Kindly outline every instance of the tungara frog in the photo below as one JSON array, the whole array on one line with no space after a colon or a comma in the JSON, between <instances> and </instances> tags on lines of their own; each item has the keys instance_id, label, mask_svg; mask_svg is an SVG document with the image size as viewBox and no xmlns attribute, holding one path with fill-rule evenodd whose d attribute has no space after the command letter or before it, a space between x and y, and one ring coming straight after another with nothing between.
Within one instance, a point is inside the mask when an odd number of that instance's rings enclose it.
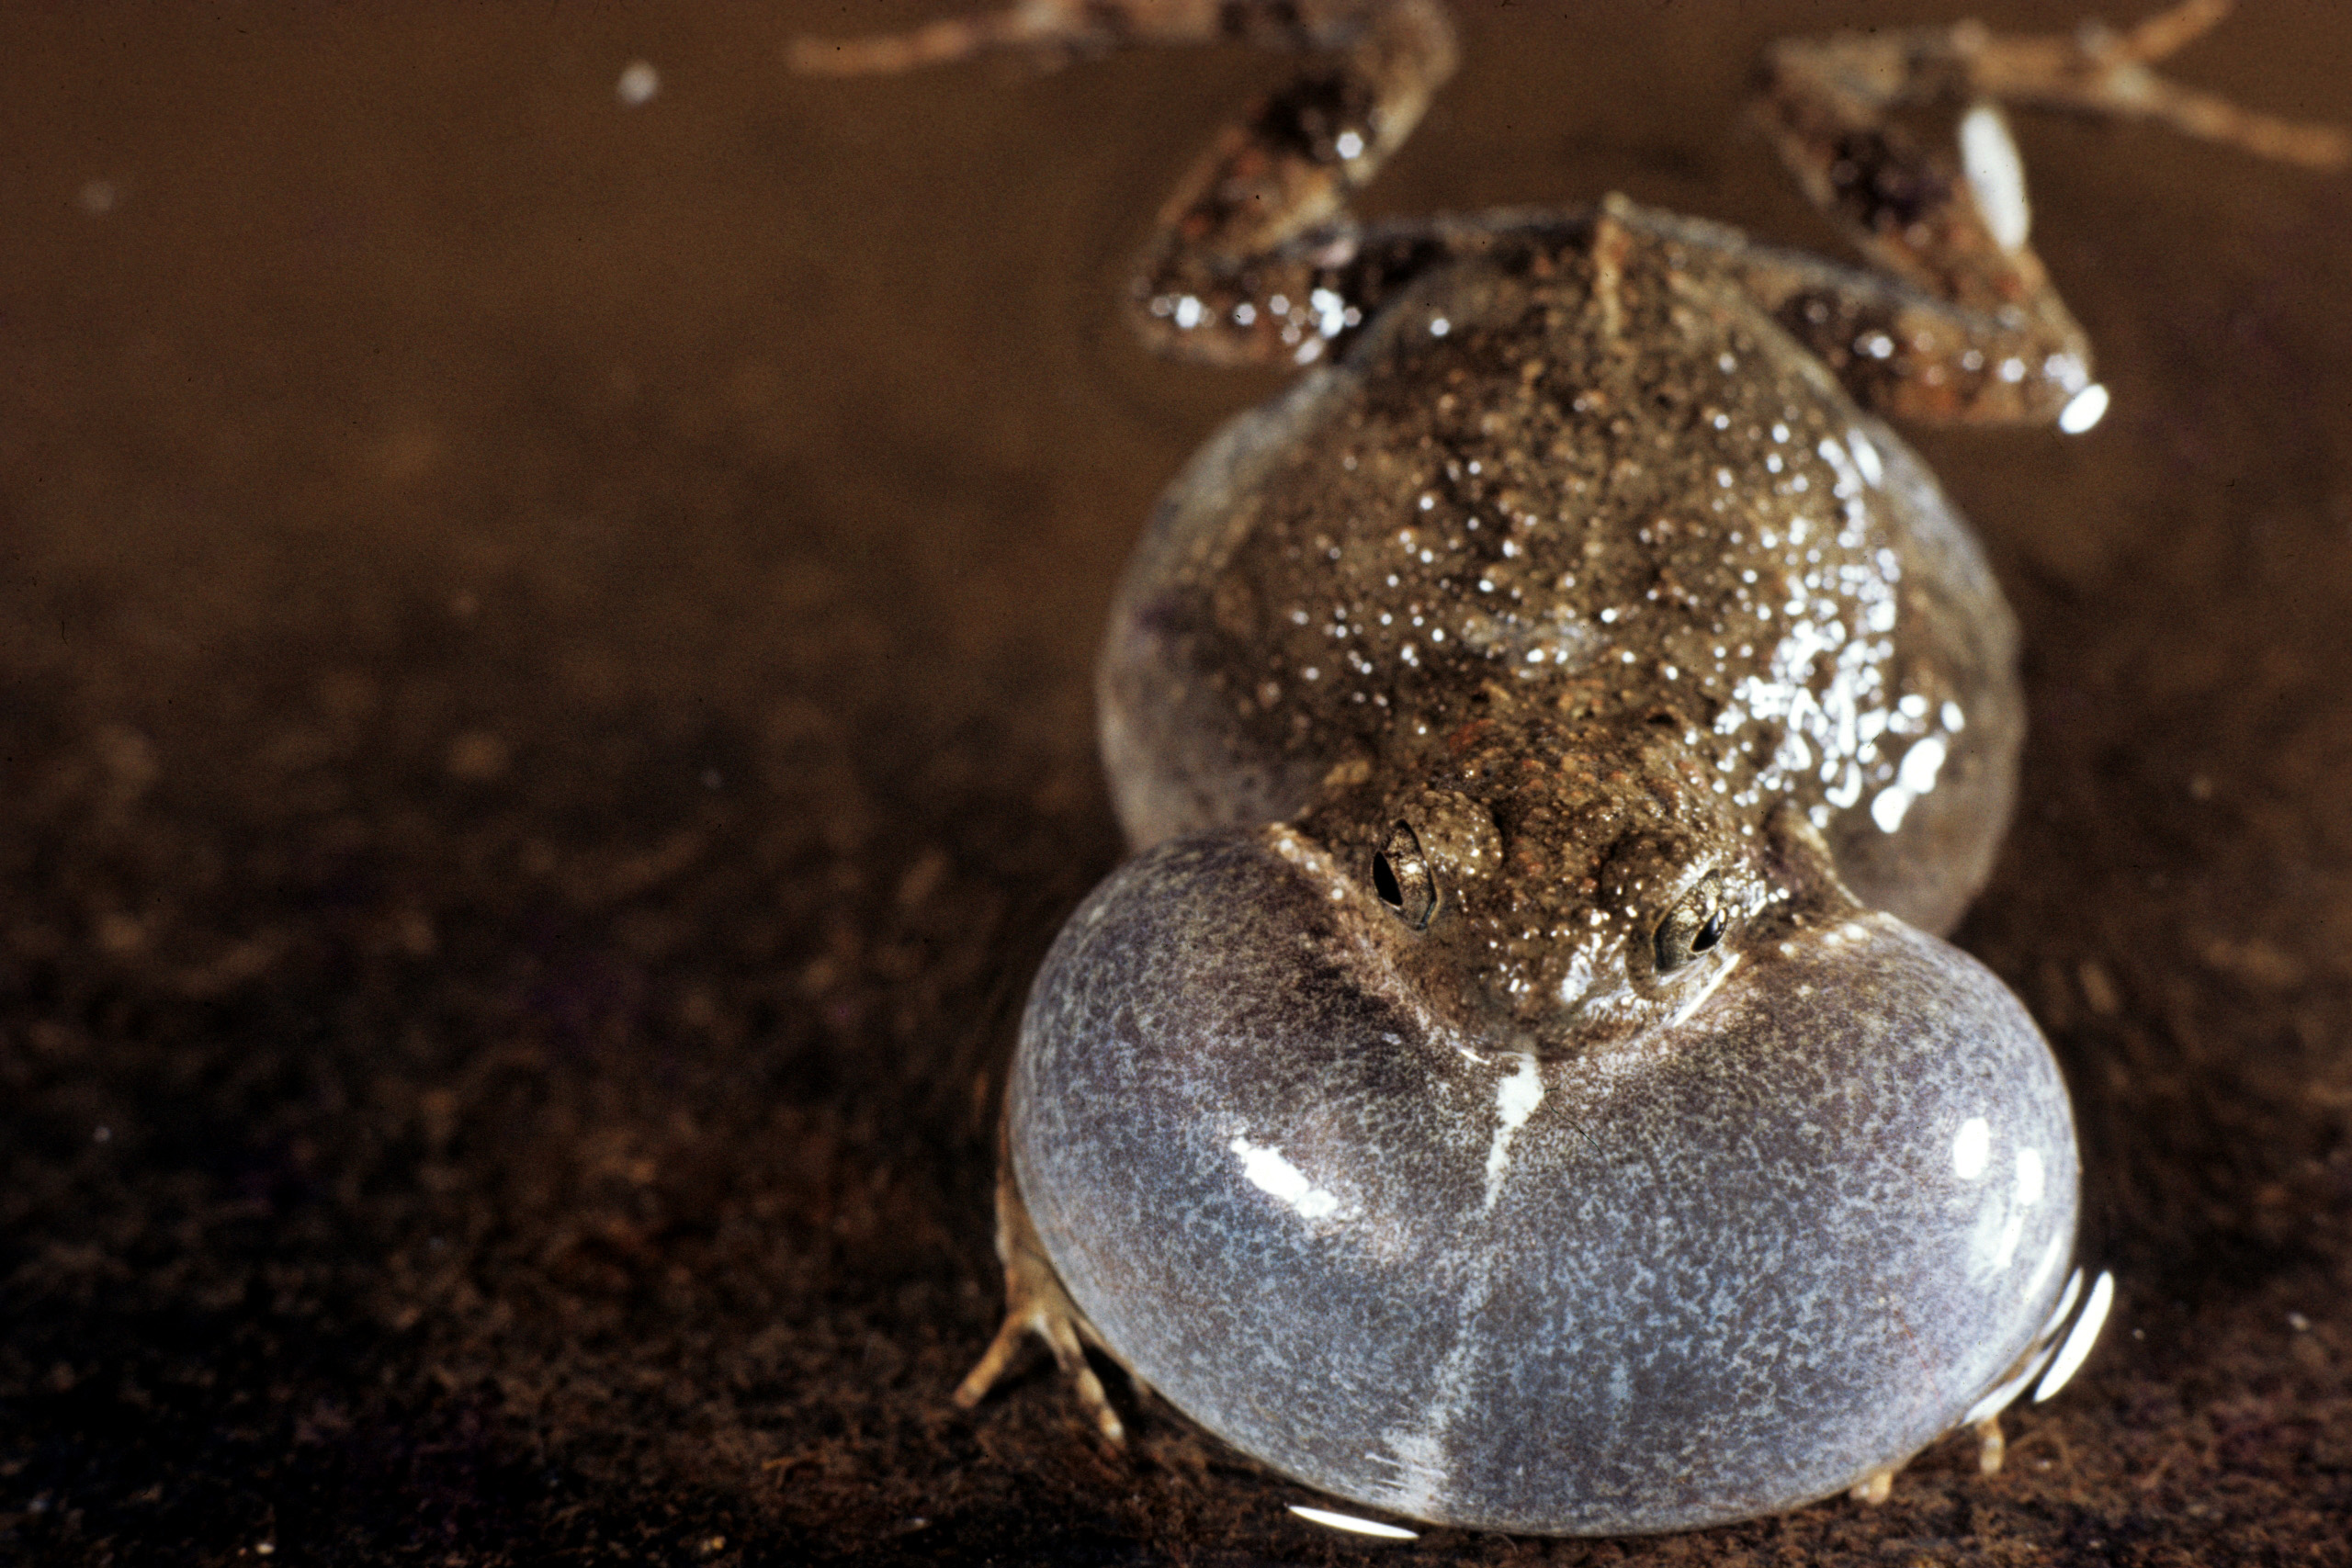
<instances>
[{"instance_id":1,"label":"tungara frog","mask_svg":"<svg viewBox=\"0 0 2352 1568\"><path fill-rule=\"evenodd\" d=\"M1213 146L1164 210L1133 289L1134 321L1153 346L1189 359L1304 367L1289 393L1229 423L1172 483L1126 573L1099 667L1102 750L1133 855L1071 918L1034 985L1004 1103L998 1205L1008 1317L958 1396L976 1403L1033 1331L1047 1343L1109 1438L1122 1427L1082 1348L1091 1343L1210 1431L1310 1486L1426 1521L1541 1533L1679 1529L1789 1508L1844 1490L1883 1498L1894 1470L1942 1433L1973 1425L1996 1465L1999 1411L2030 1384L2052 1393L2089 1348L2110 1292L2074 1269L2079 1166L2066 1089L2036 1025L1991 973L1941 940L1984 880L2011 807L2022 722L2014 622L1970 532L1919 459L1881 419L2089 425L2104 405L2084 335L2038 260L2003 102L2144 118L2290 160L2338 161L2342 138L2243 112L2150 70L2224 9L2193 0L2126 31L2009 39L1970 24L1782 42L1761 63L1758 118L1794 176L1875 265L1857 271L1611 197L1595 208L1360 224L1344 204L1408 134L1456 57L1439 0L1033 0L893 38L799 46L802 68L854 73L1009 50L1046 57L1237 37L1295 53L1298 69Z\"/></svg>"}]
</instances>

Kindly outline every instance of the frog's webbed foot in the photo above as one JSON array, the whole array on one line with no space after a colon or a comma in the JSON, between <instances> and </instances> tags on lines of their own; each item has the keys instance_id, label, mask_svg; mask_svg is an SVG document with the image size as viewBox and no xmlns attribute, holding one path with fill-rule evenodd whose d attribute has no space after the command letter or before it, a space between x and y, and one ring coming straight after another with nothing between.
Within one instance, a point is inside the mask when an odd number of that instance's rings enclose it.
<instances>
[{"instance_id":1,"label":"frog's webbed foot","mask_svg":"<svg viewBox=\"0 0 2352 1568\"><path fill-rule=\"evenodd\" d=\"M1046 1345L1102 1437L1113 1445L1124 1444L1124 1427L1085 1354L1086 1342L1101 1346L1100 1338L1066 1292L1046 1255L1015 1184L1009 1160L1001 1157L997 1185L998 1250L1005 1273L1006 1308L1004 1319L986 1352L955 1391L956 1403L967 1408L975 1406L1012 1365L1026 1336L1034 1334Z\"/></svg>"},{"instance_id":2,"label":"frog's webbed foot","mask_svg":"<svg viewBox=\"0 0 2352 1568\"><path fill-rule=\"evenodd\" d=\"M2352 137L2339 127L2293 122L2245 108L2223 98L2169 81L2149 69L2227 17L2235 0L2183 0L2120 34L2092 19L2066 37L2007 38L1964 24L1955 30L1954 43L1969 65L1968 87L1978 96L2028 106L2160 122L2187 136L2237 148L2258 156L2315 168L2333 168L2352 158Z\"/></svg>"},{"instance_id":3,"label":"frog's webbed foot","mask_svg":"<svg viewBox=\"0 0 2352 1568\"><path fill-rule=\"evenodd\" d=\"M2151 67L2221 20L2230 0L2187 0L2122 33L2090 23L2067 35L1998 36L1977 23L1782 40L1765 53L1757 113L1781 159L1815 204L1838 221L1888 280L1861 279L1801 258L1759 253L1739 264L1749 288L1862 400L1886 413L1938 421L2046 422L2085 429L2105 401L2090 383L2088 344L2029 243L2030 220L2020 161L1997 106L2002 103L2164 123L2190 135L2301 165L2334 166L2352 156L2352 140L2336 128L2291 124L2165 79ZM1924 145L1894 118L1901 110L1939 107L1961 112L1955 147Z\"/></svg>"}]
</instances>

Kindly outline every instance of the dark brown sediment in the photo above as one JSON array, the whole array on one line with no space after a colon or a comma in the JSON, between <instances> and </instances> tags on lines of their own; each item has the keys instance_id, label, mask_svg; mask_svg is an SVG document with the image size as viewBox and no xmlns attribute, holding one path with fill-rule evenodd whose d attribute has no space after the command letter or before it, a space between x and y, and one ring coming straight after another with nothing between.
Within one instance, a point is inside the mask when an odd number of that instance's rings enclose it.
<instances>
[{"instance_id":1,"label":"dark brown sediment","mask_svg":"<svg viewBox=\"0 0 2352 1568\"><path fill-rule=\"evenodd\" d=\"M1277 383L1149 361L1124 335L1119 270L1175 172L1269 63L1242 52L1125 59L1034 81L985 68L843 85L787 77L784 40L851 24L839 6L497 9L414 6L111 12L25 5L0 17L0 1553L32 1562L226 1561L263 1541L325 1562L669 1556L680 1561L1329 1561L1351 1549L1283 1512L1305 1495L1132 1404L1135 1458L1109 1460L1043 1373L966 1415L946 1395L993 1326L989 1068L1055 928L1120 853L1091 749L1091 665L1116 573L1158 491L1218 421ZM1960 940L2020 991L2074 1081L2096 1248L2125 1281L2110 1338L2064 1398L2013 1421L2008 1471L1988 1482L1956 1442L1899 1478L1893 1499L1625 1547L1430 1534L1431 1561L2334 1561L2352 1513L2352 185L2143 131L2018 116L2044 254L2090 331L2117 404L2093 435L1907 432L1981 534L2020 619L2031 721L2016 829ZM1832 240L1736 127L1755 48L1792 28L1979 12L1996 25L2052 25L2051 6L1745 5L1551 13L1470 5L1462 73L1369 197L1384 213L1629 196L1828 251ZM2352 119L2352 19L2323 6L2254 5L2177 62L2179 74L2281 113ZM661 95L628 110L614 85L633 57L660 69ZM897 2L858 28L939 14Z\"/></svg>"}]
</instances>

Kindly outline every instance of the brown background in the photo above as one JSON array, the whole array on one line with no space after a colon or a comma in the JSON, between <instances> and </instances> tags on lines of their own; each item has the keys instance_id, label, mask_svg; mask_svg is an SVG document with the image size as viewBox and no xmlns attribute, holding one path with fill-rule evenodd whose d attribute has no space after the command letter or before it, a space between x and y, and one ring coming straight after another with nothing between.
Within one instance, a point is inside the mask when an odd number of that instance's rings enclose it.
<instances>
[{"instance_id":1,"label":"brown background","mask_svg":"<svg viewBox=\"0 0 2352 1568\"><path fill-rule=\"evenodd\" d=\"M0 1557L50 1562L2352 1562L2352 186L2133 129L2027 122L2043 250L2099 343L2117 406L2095 434L1933 434L1920 443L1978 521L2026 624L2033 716L2020 824L1963 941L2022 990L2076 1085L2100 1256L2125 1280L2107 1346L2064 1399L2017 1420L2008 1472L1979 1480L1960 1444L1931 1451L1876 1513L1844 1504L1653 1543L1519 1542L1432 1531L1413 1548L1362 1549L1284 1513L1303 1495L1148 1409L1133 1458L1105 1457L1042 1373L966 1416L944 1396L992 1326L987 1085L1042 944L1119 851L1091 752L1087 671L1111 582L1155 491L1218 420L1276 384L1148 361L1113 313L1121 263L1181 163L1270 66L1240 51L1126 58L1040 80L989 67L857 85L789 79L783 40L938 15L933 4L78 5L18 0L0 12ZM1772 34L1956 6L1467 5L1467 68L1376 193L1384 211L1631 195L1829 246L1736 121L1745 64ZM2195 50L2182 73L2274 109L2352 121L2352 9L2271 0ZM662 96L628 110L614 83L634 56L660 67Z\"/></svg>"}]
</instances>

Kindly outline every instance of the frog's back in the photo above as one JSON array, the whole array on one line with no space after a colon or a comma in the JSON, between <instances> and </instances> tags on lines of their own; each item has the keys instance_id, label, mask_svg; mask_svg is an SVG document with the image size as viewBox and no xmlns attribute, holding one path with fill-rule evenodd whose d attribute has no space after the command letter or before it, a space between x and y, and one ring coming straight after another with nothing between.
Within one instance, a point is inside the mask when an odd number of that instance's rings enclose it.
<instances>
[{"instance_id":1,"label":"frog's back","mask_svg":"<svg viewBox=\"0 0 2352 1568\"><path fill-rule=\"evenodd\" d=\"M1169 490L1124 584L1101 669L1105 754L1123 821L1137 847L1199 828L1292 818L1336 766L1382 768L1422 733L1445 735L1474 716L1506 722L1517 704L1586 715L1625 711L1680 722L1750 825L1786 798L1809 810L1858 895L1928 930L1948 929L1983 879L2007 818L2021 720L2012 620L1964 525L1916 457L1724 278L1603 223L1599 244L1532 242L1452 265L1393 301L1346 359L1227 425Z\"/></svg>"}]
</instances>

